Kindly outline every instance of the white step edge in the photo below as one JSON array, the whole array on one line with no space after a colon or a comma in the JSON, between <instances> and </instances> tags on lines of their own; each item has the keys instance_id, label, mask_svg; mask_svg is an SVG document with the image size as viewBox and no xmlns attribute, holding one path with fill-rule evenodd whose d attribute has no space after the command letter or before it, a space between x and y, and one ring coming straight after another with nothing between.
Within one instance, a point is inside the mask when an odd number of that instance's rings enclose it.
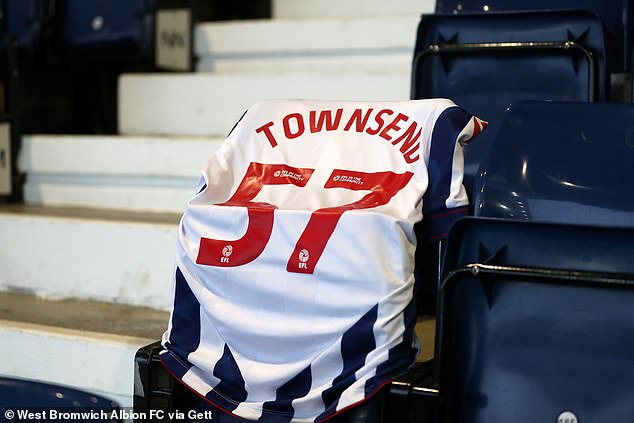
<instances>
[{"instance_id":1,"label":"white step edge","mask_svg":"<svg viewBox=\"0 0 634 423\"><path fill-rule=\"evenodd\" d=\"M272 0L272 14L274 18L284 18L288 19L309 18L354 17L363 16L382 16L410 14L433 13L435 8L435 0L347 0L343 1L339 0Z\"/></svg>"},{"instance_id":2,"label":"white step edge","mask_svg":"<svg viewBox=\"0 0 634 423\"><path fill-rule=\"evenodd\" d=\"M71 176L47 175L30 175L23 189L24 199L27 204L60 207L87 207L97 209L122 210L137 211L183 213L187 203L193 196L195 179L179 181L174 179L100 177L96 178Z\"/></svg>"},{"instance_id":3,"label":"white step edge","mask_svg":"<svg viewBox=\"0 0 634 423\"><path fill-rule=\"evenodd\" d=\"M301 20L255 20L203 23L196 26L194 47L197 58L196 68L197 72L294 72L349 73L410 72L419 16L405 16L403 17Z\"/></svg>"},{"instance_id":4,"label":"white step edge","mask_svg":"<svg viewBox=\"0 0 634 423\"><path fill-rule=\"evenodd\" d=\"M406 48L412 50L415 43L417 25L421 17L416 16L376 18L293 20L252 20L206 23L198 24L195 29L194 53L199 56L220 55L261 55L286 53L290 54L312 52L319 53L365 51L388 52L392 49Z\"/></svg>"},{"instance_id":5,"label":"white step edge","mask_svg":"<svg viewBox=\"0 0 634 423\"><path fill-rule=\"evenodd\" d=\"M0 337L3 341L0 365L0 375L35 380L62 385L88 391L116 401L123 407L131 407L135 383L141 383L134 380L134 357L137 350L141 347L156 341L152 339L80 331L28 323L0 320Z\"/></svg>"},{"instance_id":6,"label":"white step edge","mask_svg":"<svg viewBox=\"0 0 634 423\"><path fill-rule=\"evenodd\" d=\"M29 173L75 174L98 175L119 175L153 177L172 177L197 178L208 156L218 149L225 138L220 137L119 136L115 135L98 136L91 135L24 135L22 139L22 146L19 159L19 166L22 171Z\"/></svg>"},{"instance_id":7,"label":"white step edge","mask_svg":"<svg viewBox=\"0 0 634 423\"><path fill-rule=\"evenodd\" d=\"M24 137L18 161L18 168L28 176L23 189L26 203L43 205L155 211L182 213L188 200L193 196L196 182L207 158L217 150L223 141L222 137L178 137L70 136L30 135Z\"/></svg>"},{"instance_id":8,"label":"white step edge","mask_svg":"<svg viewBox=\"0 0 634 423\"><path fill-rule=\"evenodd\" d=\"M156 178L79 177L75 175L70 176L58 175L37 175L29 175L23 189L24 199L27 204L60 207L87 207L99 210L107 209L112 210L125 210L134 211L183 213L189 200L195 195L193 187L196 179Z\"/></svg>"},{"instance_id":9,"label":"white step edge","mask_svg":"<svg viewBox=\"0 0 634 423\"><path fill-rule=\"evenodd\" d=\"M318 73L327 74L350 73L395 73L406 74L411 72L412 55L412 49L406 48L400 48L381 52L346 52L318 53L312 52L292 54L279 54L262 56L246 54L242 55L231 55L199 56L195 66L196 72L235 73L269 73L278 72L287 74L292 73Z\"/></svg>"},{"instance_id":10,"label":"white step edge","mask_svg":"<svg viewBox=\"0 0 634 423\"><path fill-rule=\"evenodd\" d=\"M342 74L338 75L308 74L250 74L222 75L198 73L172 75L162 74L126 74L119 79L119 133L126 134L226 135L248 107L264 99L299 98L333 100L407 100L409 96L409 73L375 74Z\"/></svg>"},{"instance_id":11,"label":"white step edge","mask_svg":"<svg viewBox=\"0 0 634 423\"><path fill-rule=\"evenodd\" d=\"M74 298L144 306L162 310L169 310L171 299L171 288L177 228L176 224L105 220L39 215L20 213L0 213L0 239L11 241L0 243L0 291L10 291L29 292L45 298Z\"/></svg>"}]
</instances>

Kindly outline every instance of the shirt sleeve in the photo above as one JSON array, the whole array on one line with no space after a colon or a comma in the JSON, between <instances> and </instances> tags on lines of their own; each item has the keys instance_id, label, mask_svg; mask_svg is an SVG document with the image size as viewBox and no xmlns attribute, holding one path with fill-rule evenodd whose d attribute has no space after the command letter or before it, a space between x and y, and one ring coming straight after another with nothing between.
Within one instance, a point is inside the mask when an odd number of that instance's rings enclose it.
<instances>
[{"instance_id":1,"label":"shirt sleeve","mask_svg":"<svg viewBox=\"0 0 634 423\"><path fill-rule=\"evenodd\" d=\"M463 147L482 131L488 124L459 107L449 107L442 112L435 123L431 139L428 160L428 171L429 183L423 198L423 224L425 240L429 242L445 238L451 225L459 218L468 215L468 207L469 201L463 184L464 168Z\"/></svg>"},{"instance_id":2,"label":"shirt sleeve","mask_svg":"<svg viewBox=\"0 0 634 423\"><path fill-rule=\"evenodd\" d=\"M233 127L221 145L212 155L208 157L195 186L196 196L206 191L206 198L208 202L222 202L227 200L233 185L235 177L231 164L233 157L236 153L233 145L239 142L241 135L244 119L247 109Z\"/></svg>"}]
</instances>

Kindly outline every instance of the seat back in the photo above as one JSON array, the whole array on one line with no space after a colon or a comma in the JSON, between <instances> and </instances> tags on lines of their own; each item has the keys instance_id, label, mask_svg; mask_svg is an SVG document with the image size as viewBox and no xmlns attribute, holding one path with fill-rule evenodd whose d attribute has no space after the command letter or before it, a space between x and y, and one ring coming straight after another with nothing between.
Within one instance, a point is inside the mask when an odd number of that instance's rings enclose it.
<instances>
[{"instance_id":1,"label":"seat back","mask_svg":"<svg viewBox=\"0 0 634 423\"><path fill-rule=\"evenodd\" d=\"M634 133L634 105L622 103L592 103L521 102L511 107L500 124L489 150L474 191L474 215L484 216L567 223L634 227Z\"/></svg>"},{"instance_id":2,"label":"seat back","mask_svg":"<svg viewBox=\"0 0 634 423\"><path fill-rule=\"evenodd\" d=\"M13 408L54 409L66 412L83 409L97 409L106 411L114 411L119 409L119 405L111 400L88 392L72 388L30 380L5 377L0 377L0 409ZM104 418L103 420L112 421Z\"/></svg>"},{"instance_id":3,"label":"seat back","mask_svg":"<svg viewBox=\"0 0 634 423\"><path fill-rule=\"evenodd\" d=\"M467 263L484 263L451 273L441 288L438 348L440 396L445 399L440 421L463 422L555 422L559 421L602 422L629 422L634 412L634 394L632 356L634 352L634 320L630 317L634 303L634 230L546 224L530 222L469 218L457 223L450 234L447 261L455 269Z\"/></svg>"},{"instance_id":4,"label":"seat back","mask_svg":"<svg viewBox=\"0 0 634 423\"><path fill-rule=\"evenodd\" d=\"M57 10L59 17L57 21L60 53L66 57L91 58L118 57L130 60L149 57L153 54L154 40L154 15L155 7L154 2L147 0L131 0L100 1L88 3L77 0L66 0Z\"/></svg>"},{"instance_id":5,"label":"seat back","mask_svg":"<svg viewBox=\"0 0 634 423\"><path fill-rule=\"evenodd\" d=\"M478 140L465 148L465 165L467 190L486 151L488 141L495 132L496 125L509 105L520 100L587 101L605 99L607 83L605 68L605 44L601 20L595 15L586 11L444 15L424 15L419 25L413 65L412 84L412 98L448 97L492 124Z\"/></svg>"},{"instance_id":6,"label":"seat back","mask_svg":"<svg viewBox=\"0 0 634 423\"><path fill-rule=\"evenodd\" d=\"M581 9L591 11L601 17L605 25L607 45L610 50L608 68L610 72L625 72L631 70L632 32L633 4L632 0L562 0L557 1L541 0L533 0L521 2L513 0L436 0L436 13L451 14L470 12L486 12L544 10L560 10Z\"/></svg>"},{"instance_id":7,"label":"seat back","mask_svg":"<svg viewBox=\"0 0 634 423\"><path fill-rule=\"evenodd\" d=\"M42 17L37 8L38 3L34 2L13 1L4 1L2 5L3 9L2 12L4 16L3 23L5 35L14 39L16 44L22 47L30 47L35 39L38 35L38 30L36 26L37 19Z\"/></svg>"}]
</instances>

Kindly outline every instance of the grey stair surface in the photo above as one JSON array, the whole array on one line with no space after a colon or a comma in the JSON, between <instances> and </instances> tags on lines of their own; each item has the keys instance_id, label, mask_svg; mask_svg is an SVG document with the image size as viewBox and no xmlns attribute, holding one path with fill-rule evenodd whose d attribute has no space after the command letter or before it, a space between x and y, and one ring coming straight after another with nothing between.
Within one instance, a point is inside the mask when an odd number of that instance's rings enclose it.
<instances>
[{"instance_id":1,"label":"grey stair surface","mask_svg":"<svg viewBox=\"0 0 634 423\"><path fill-rule=\"evenodd\" d=\"M24 216L27 215L46 217L71 218L119 222L145 223L152 224L172 224L177 225L182 215L178 213L162 212L145 212L125 210L88 208L82 207L55 207L26 204L7 204L5 205L0 205L0 214L4 213Z\"/></svg>"},{"instance_id":2,"label":"grey stair surface","mask_svg":"<svg viewBox=\"0 0 634 423\"><path fill-rule=\"evenodd\" d=\"M0 320L28 323L78 330L153 339L159 339L167 327L169 312L143 307L92 301L70 299L60 300L46 300L30 294L5 292L0 294Z\"/></svg>"}]
</instances>

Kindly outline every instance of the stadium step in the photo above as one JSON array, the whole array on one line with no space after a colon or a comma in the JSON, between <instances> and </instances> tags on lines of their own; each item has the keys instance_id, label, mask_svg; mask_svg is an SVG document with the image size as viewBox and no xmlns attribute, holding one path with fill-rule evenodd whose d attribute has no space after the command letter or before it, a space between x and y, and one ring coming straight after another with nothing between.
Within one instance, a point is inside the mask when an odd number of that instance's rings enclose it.
<instances>
[{"instance_id":1,"label":"stadium step","mask_svg":"<svg viewBox=\"0 0 634 423\"><path fill-rule=\"evenodd\" d=\"M119 133L131 135L152 134L207 135L226 135L248 107L261 100L280 98L301 98L343 100L405 100L409 98L409 73L303 74L299 73L283 74L276 73L266 74L233 75L220 74L191 73L187 74L124 74L119 81Z\"/></svg>"},{"instance_id":2,"label":"stadium step","mask_svg":"<svg viewBox=\"0 0 634 423\"><path fill-rule=\"evenodd\" d=\"M419 15L406 16L337 19L283 20L250 20L234 22L217 22L200 24L196 26L194 52L198 60L196 70L206 72L322 72L326 74L345 72L360 73L395 72L407 74L410 70Z\"/></svg>"},{"instance_id":3,"label":"stadium step","mask_svg":"<svg viewBox=\"0 0 634 423\"><path fill-rule=\"evenodd\" d=\"M100 302L69 300L54 301L42 299L32 295L13 293L0 293L0 336L3 340L1 373L5 376L33 379L83 389L112 399L127 407L131 406L134 383L133 360L135 352L141 347L159 339L167 325L169 313L146 308Z\"/></svg>"},{"instance_id":4,"label":"stadium step","mask_svg":"<svg viewBox=\"0 0 634 423\"><path fill-rule=\"evenodd\" d=\"M344 1L336 0L274 0L272 4L273 8L273 18L291 18L295 19L316 18L347 17L403 15L419 15L423 13L433 13L436 1L430 0L393 0L389 1L379 0L348 0Z\"/></svg>"},{"instance_id":5,"label":"stadium step","mask_svg":"<svg viewBox=\"0 0 634 423\"><path fill-rule=\"evenodd\" d=\"M154 137L90 136L37 136L24 136L18 167L28 176L24 189L25 201L30 204L73 207L92 207L102 209L138 210L182 213L188 200L192 197L200 172L206 160L221 144L222 137Z\"/></svg>"},{"instance_id":6,"label":"stadium step","mask_svg":"<svg viewBox=\"0 0 634 423\"><path fill-rule=\"evenodd\" d=\"M32 293L45 298L76 298L145 306L165 310L169 309L177 226L179 214L167 214L101 210L81 208L59 208L32 206L1 206L0 211L0 239L12 241L0 243L0 291Z\"/></svg>"}]
</instances>

